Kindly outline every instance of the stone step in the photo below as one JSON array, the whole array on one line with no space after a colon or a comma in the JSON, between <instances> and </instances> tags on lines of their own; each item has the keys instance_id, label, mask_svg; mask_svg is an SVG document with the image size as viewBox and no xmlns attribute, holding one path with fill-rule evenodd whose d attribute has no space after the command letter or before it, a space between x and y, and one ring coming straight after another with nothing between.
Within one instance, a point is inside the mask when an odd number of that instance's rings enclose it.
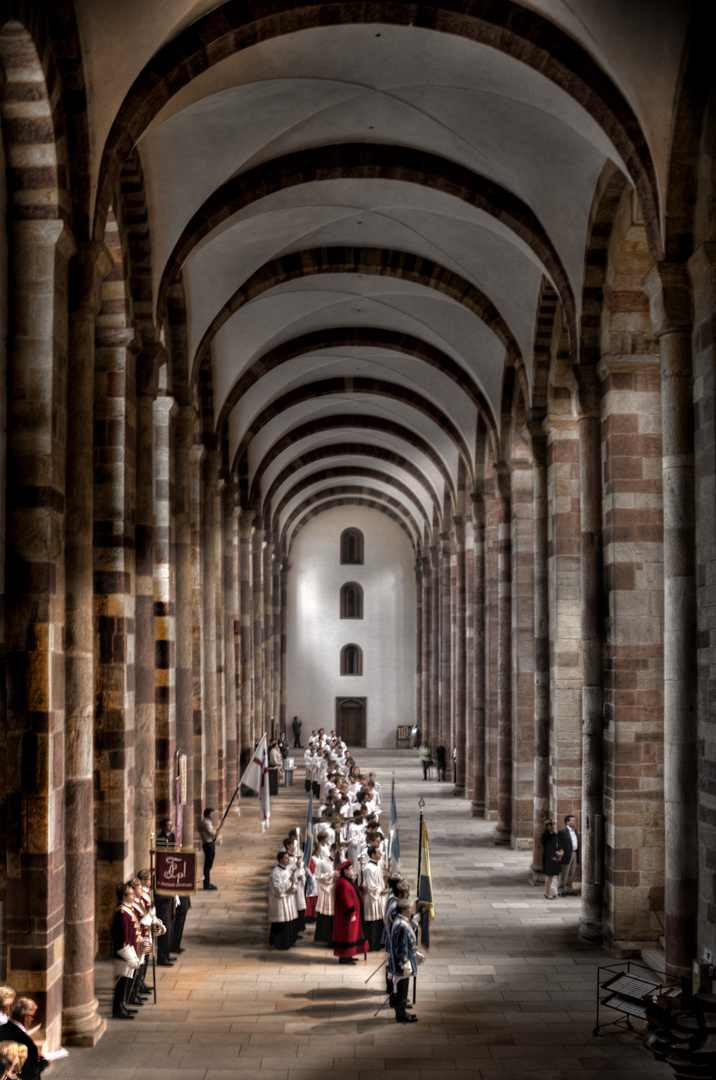
<instances>
[{"instance_id":1,"label":"stone step","mask_svg":"<svg viewBox=\"0 0 716 1080\"><path fill-rule=\"evenodd\" d=\"M661 947L653 946L641 950L641 961L654 972L660 976L664 976L666 971L665 954Z\"/></svg>"}]
</instances>

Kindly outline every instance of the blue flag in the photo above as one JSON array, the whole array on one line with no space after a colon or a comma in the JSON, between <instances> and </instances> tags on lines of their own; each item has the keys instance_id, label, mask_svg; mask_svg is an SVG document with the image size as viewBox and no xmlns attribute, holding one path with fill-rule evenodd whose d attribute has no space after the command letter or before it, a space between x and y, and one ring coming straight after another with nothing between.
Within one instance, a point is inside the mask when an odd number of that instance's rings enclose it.
<instances>
[{"instance_id":1,"label":"blue flag","mask_svg":"<svg viewBox=\"0 0 716 1080\"><path fill-rule=\"evenodd\" d=\"M395 800L394 781L393 779L392 789L391 810L388 853L389 855L389 873L396 874L400 873L400 848L399 833L397 821L397 812Z\"/></svg>"},{"instance_id":2,"label":"blue flag","mask_svg":"<svg viewBox=\"0 0 716 1080\"><path fill-rule=\"evenodd\" d=\"M430 923L434 918L433 894L431 874L427 828L425 821L422 821L420 875L418 890L418 906L420 918L421 936L421 944L429 951L430 943Z\"/></svg>"}]
</instances>

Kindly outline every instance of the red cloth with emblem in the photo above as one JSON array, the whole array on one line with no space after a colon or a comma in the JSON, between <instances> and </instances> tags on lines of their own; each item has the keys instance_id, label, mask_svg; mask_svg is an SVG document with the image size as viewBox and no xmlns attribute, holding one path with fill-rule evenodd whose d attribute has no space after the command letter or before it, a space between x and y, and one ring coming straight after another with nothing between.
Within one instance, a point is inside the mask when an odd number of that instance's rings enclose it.
<instances>
[{"instance_id":1,"label":"red cloth with emblem","mask_svg":"<svg viewBox=\"0 0 716 1080\"><path fill-rule=\"evenodd\" d=\"M340 957L350 957L368 952L368 943L365 937L362 914L362 897L356 885L346 877L342 876L336 881L334 893L335 910L333 920L333 936L332 943L334 955Z\"/></svg>"}]
</instances>

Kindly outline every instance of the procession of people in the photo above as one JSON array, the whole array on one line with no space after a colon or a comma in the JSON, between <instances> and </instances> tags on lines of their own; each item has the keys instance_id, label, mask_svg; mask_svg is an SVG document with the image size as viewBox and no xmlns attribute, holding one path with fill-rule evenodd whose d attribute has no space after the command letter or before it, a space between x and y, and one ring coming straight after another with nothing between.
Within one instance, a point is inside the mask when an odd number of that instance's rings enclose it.
<instances>
[{"instance_id":1,"label":"procession of people","mask_svg":"<svg viewBox=\"0 0 716 1080\"><path fill-rule=\"evenodd\" d=\"M311 850L302 849L297 829L283 844L269 877L269 944L279 950L288 950L300 940L308 924L314 924L313 943L330 947L340 965L354 965L370 952L385 954L386 992L397 1022L412 1023L418 1020L409 1010L408 984L425 956L417 949L417 931L412 919L414 908L409 899L409 886L391 864L389 843L381 826L381 788L373 773L362 772L335 731L313 730L304 753L306 793L312 797L313 811L309 837L303 837Z\"/></svg>"}]
</instances>

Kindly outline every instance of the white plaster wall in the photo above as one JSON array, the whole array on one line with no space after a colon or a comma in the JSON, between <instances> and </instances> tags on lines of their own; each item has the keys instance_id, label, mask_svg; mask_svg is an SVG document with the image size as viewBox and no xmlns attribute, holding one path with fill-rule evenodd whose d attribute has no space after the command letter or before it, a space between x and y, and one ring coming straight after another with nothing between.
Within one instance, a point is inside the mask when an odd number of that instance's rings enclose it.
<instances>
[{"instance_id":1,"label":"white plaster wall","mask_svg":"<svg viewBox=\"0 0 716 1080\"><path fill-rule=\"evenodd\" d=\"M388 516L369 508L347 506L328 510L314 518L298 535L291 550L287 597L287 621L286 696L288 725L295 714L303 722L302 739L304 747L312 729L335 727L336 697L367 697L366 743L368 747L395 747L396 726L415 723L416 707L416 589L413 550L404 532ZM358 527L364 534L364 565L340 565L340 534L347 527ZM364 590L364 619L340 619L339 597L342 584L356 580ZM363 652L363 676L340 676L340 649L351 642L360 646Z\"/></svg>"}]
</instances>

